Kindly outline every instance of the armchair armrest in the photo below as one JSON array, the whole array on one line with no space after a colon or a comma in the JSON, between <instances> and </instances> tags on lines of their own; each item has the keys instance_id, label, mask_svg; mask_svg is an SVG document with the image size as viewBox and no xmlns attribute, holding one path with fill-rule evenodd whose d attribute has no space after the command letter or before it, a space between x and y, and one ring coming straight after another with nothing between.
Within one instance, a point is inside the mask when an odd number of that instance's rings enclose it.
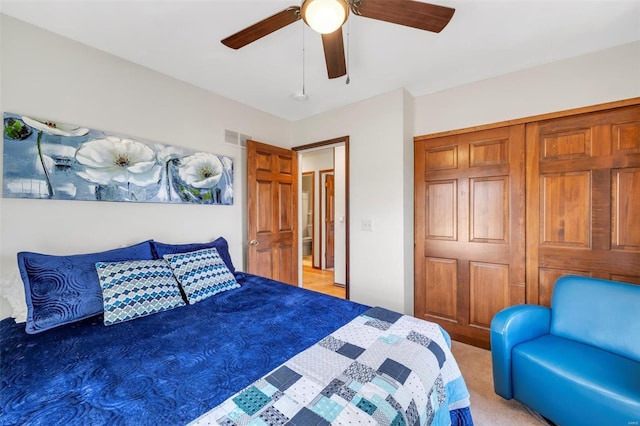
<instances>
[{"instance_id":1,"label":"armchair armrest","mask_svg":"<svg viewBox=\"0 0 640 426\"><path fill-rule=\"evenodd\" d=\"M506 399L512 399L511 355L513 347L519 344L549 333L550 328L551 310L545 306L526 304L508 307L497 313L492 320L490 337L493 369L494 389L496 393Z\"/></svg>"}]
</instances>

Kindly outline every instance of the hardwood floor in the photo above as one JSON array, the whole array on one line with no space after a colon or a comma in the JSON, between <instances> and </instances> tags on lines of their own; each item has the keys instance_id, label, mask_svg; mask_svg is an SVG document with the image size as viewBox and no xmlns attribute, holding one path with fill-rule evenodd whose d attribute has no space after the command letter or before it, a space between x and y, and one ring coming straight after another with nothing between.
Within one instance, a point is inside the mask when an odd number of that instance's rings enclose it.
<instances>
[{"instance_id":1,"label":"hardwood floor","mask_svg":"<svg viewBox=\"0 0 640 426\"><path fill-rule=\"evenodd\" d=\"M344 287L336 286L334 283L334 274L332 270L326 270L314 269L311 265L310 259L303 258L303 288L304 288L344 299L346 296L346 290Z\"/></svg>"}]
</instances>

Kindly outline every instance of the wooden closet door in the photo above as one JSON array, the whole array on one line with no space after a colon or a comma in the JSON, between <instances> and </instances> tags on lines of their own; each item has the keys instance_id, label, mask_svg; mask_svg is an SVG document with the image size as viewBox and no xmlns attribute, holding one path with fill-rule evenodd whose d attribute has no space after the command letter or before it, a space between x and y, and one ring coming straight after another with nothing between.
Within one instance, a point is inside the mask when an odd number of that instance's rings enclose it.
<instances>
[{"instance_id":1,"label":"wooden closet door","mask_svg":"<svg viewBox=\"0 0 640 426\"><path fill-rule=\"evenodd\" d=\"M490 323L496 312L512 304L523 303L525 298L524 219L524 141L525 131L524 124L418 141L415 145L415 317L439 323L457 340L488 348Z\"/></svg>"},{"instance_id":2,"label":"wooden closet door","mask_svg":"<svg viewBox=\"0 0 640 426\"><path fill-rule=\"evenodd\" d=\"M528 240L527 259L527 302L550 306L554 282L559 276L571 274L623 281L640 284L640 107L636 106L528 124L527 129L527 236Z\"/></svg>"}]
</instances>

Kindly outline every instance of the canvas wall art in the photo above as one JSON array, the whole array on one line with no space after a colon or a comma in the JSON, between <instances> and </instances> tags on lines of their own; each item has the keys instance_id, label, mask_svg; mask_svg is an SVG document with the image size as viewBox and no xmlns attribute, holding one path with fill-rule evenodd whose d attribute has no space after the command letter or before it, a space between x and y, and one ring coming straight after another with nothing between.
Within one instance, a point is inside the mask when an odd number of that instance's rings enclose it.
<instances>
[{"instance_id":1,"label":"canvas wall art","mask_svg":"<svg viewBox=\"0 0 640 426\"><path fill-rule=\"evenodd\" d=\"M229 205L233 203L233 162L231 158L175 146L151 142L103 131L22 115L4 113L3 183L3 197L20 198L179 203Z\"/></svg>"}]
</instances>

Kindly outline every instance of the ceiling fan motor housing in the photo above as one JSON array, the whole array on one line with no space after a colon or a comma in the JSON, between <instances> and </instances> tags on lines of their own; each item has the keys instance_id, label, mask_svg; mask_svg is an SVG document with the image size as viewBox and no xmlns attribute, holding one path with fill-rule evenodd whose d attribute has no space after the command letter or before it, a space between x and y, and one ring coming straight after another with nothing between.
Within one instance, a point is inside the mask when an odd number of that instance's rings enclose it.
<instances>
[{"instance_id":1,"label":"ceiling fan motor housing","mask_svg":"<svg viewBox=\"0 0 640 426\"><path fill-rule=\"evenodd\" d=\"M332 33L341 27L347 19L349 12L349 7L346 0L304 0L301 7L301 16L305 23L317 32L321 34L328 34Z\"/></svg>"}]
</instances>

